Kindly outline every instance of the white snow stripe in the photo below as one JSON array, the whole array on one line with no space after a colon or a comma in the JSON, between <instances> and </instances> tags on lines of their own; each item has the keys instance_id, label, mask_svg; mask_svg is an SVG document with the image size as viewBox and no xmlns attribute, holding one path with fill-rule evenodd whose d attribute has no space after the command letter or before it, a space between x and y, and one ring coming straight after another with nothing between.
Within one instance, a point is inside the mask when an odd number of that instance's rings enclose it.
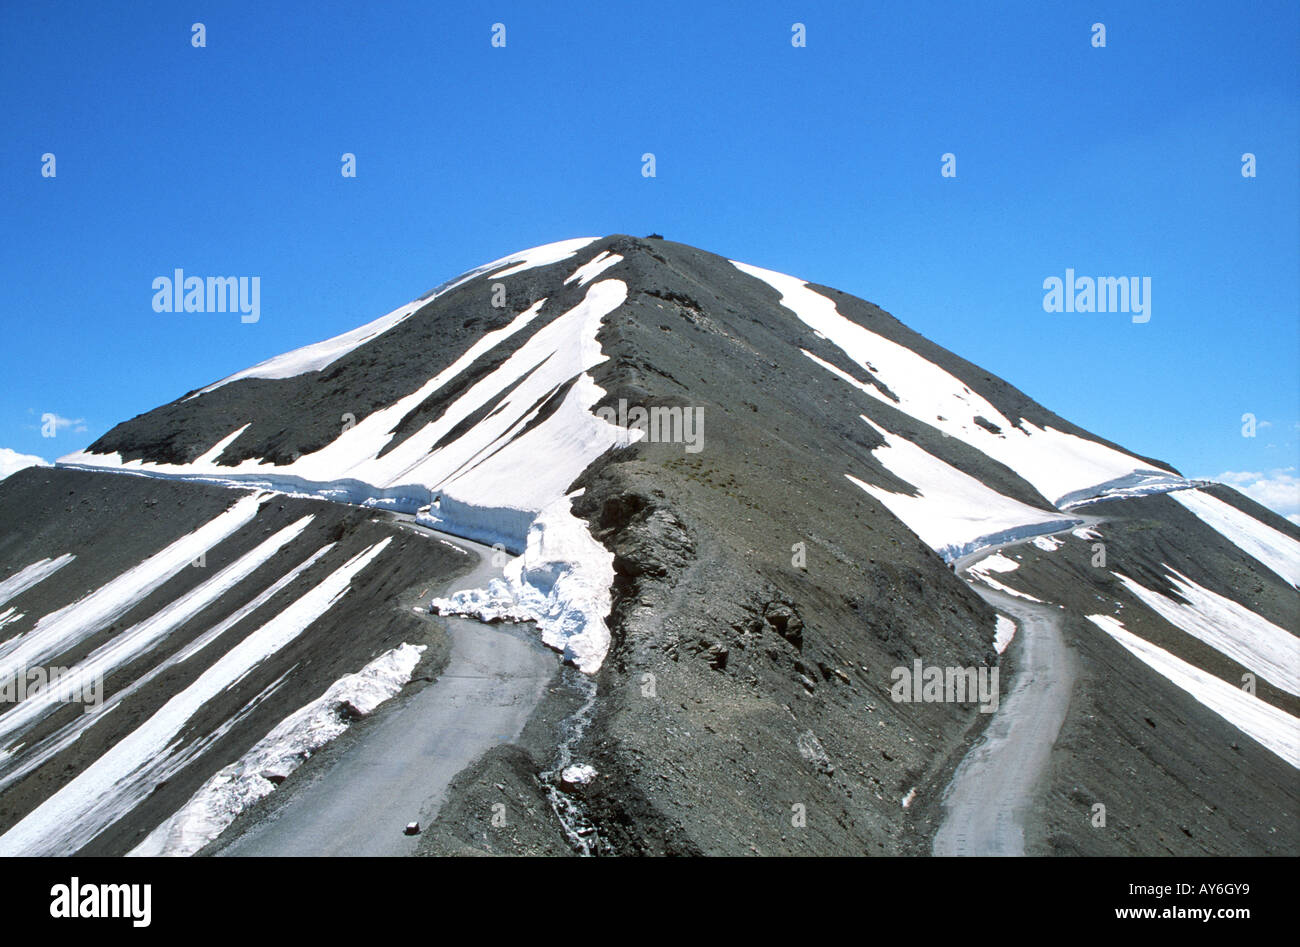
<instances>
[{"instance_id":1,"label":"white snow stripe","mask_svg":"<svg viewBox=\"0 0 1300 947\"><path fill-rule=\"evenodd\" d=\"M91 708L89 713L79 714L58 730L30 748L24 747L20 758L16 750L0 750L0 791L40 766L80 738L83 734L124 701L148 685L159 676L212 644L227 631L255 612L336 545L330 542L300 563L247 604L202 634L183 649L172 655L123 689L114 693L100 706ZM12 771L4 771L16 758L21 760Z\"/></svg>"},{"instance_id":2,"label":"white snow stripe","mask_svg":"<svg viewBox=\"0 0 1300 947\"><path fill-rule=\"evenodd\" d=\"M121 815L120 799L135 792L134 778L156 758L166 754L189 720L208 702L249 671L288 645L346 594L353 578L387 547L393 537L387 537L358 554L276 616L248 636L205 670L191 685L168 700L158 711L0 837L0 856L70 854L92 840Z\"/></svg>"},{"instance_id":3,"label":"white snow stripe","mask_svg":"<svg viewBox=\"0 0 1300 947\"><path fill-rule=\"evenodd\" d=\"M66 553L54 559L45 558L31 564L6 579L0 581L0 606L13 598L47 578L75 559L74 554Z\"/></svg>"},{"instance_id":4,"label":"white snow stripe","mask_svg":"<svg viewBox=\"0 0 1300 947\"><path fill-rule=\"evenodd\" d=\"M1187 601L1179 602L1147 588L1129 577L1117 572L1113 573L1133 595L1171 624L1215 649L1265 680L1294 695L1300 695L1300 640L1294 635L1234 601L1201 586L1170 567L1164 566L1170 573L1168 577L1178 595Z\"/></svg>"},{"instance_id":5,"label":"white snow stripe","mask_svg":"<svg viewBox=\"0 0 1300 947\"><path fill-rule=\"evenodd\" d=\"M1300 542L1245 513L1233 506L1198 489L1169 494L1172 498L1264 566L1294 586L1300 586Z\"/></svg>"},{"instance_id":6,"label":"white snow stripe","mask_svg":"<svg viewBox=\"0 0 1300 947\"><path fill-rule=\"evenodd\" d=\"M1107 615L1089 615L1089 619L1147 665L1235 727L1261 744L1294 767L1300 768L1300 720L1254 696L1183 660L1127 631L1117 619Z\"/></svg>"},{"instance_id":7,"label":"white snow stripe","mask_svg":"<svg viewBox=\"0 0 1300 947\"><path fill-rule=\"evenodd\" d=\"M617 254L611 254L607 251L603 251L590 261L577 269L564 282L565 286L576 280L580 288L598 277L606 270L622 261L623 257Z\"/></svg>"},{"instance_id":8,"label":"white snow stripe","mask_svg":"<svg viewBox=\"0 0 1300 947\"><path fill-rule=\"evenodd\" d=\"M31 696L0 717L0 741L20 732L58 706L64 692L82 693L83 685L106 676L143 654L232 589L299 535L315 518L310 514L282 529L228 566L147 618L123 631L72 667L60 679L59 689L51 688Z\"/></svg>"},{"instance_id":9,"label":"white snow stripe","mask_svg":"<svg viewBox=\"0 0 1300 947\"><path fill-rule=\"evenodd\" d=\"M1165 486L1181 486L1187 482L1171 472L1094 441L1053 429L1038 427L1021 419L1010 419L954 375L909 348L868 330L839 313L834 302L795 277L731 260L739 270L768 284L781 295L781 305L878 379L899 399L895 401L873 386L866 385L810 353L804 353L827 370L876 399L970 445L1015 471L1051 502L1077 501L1094 489L1142 472L1140 479ZM998 434L975 422L978 417L1000 429Z\"/></svg>"},{"instance_id":10,"label":"white snow stripe","mask_svg":"<svg viewBox=\"0 0 1300 947\"><path fill-rule=\"evenodd\" d=\"M336 710L343 701L366 715L399 692L409 680L426 647L404 644L375 658L356 673L344 676L317 698L284 719L238 761L224 768L208 780L180 809L151 832L128 856L190 856L217 837L244 809L277 788L266 776L288 777L312 752L334 739L350 725Z\"/></svg>"},{"instance_id":11,"label":"white snow stripe","mask_svg":"<svg viewBox=\"0 0 1300 947\"><path fill-rule=\"evenodd\" d=\"M111 623L138 603L154 590L217 544L252 521L267 496L260 494L251 494L240 499L211 521L181 538L81 599L41 618L29 633L0 648L0 680L6 679L68 649Z\"/></svg>"},{"instance_id":12,"label":"white snow stripe","mask_svg":"<svg viewBox=\"0 0 1300 947\"><path fill-rule=\"evenodd\" d=\"M496 279L506 278L527 270L553 264L570 258L583 248L598 239L594 237L582 237L544 245L502 259L486 266L483 270L490 273ZM498 265L514 262L513 266L498 271Z\"/></svg>"},{"instance_id":13,"label":"white snow stripe","mask_svg":"<svg viewBox=\"0 0 1300 947\"><path fill-rule=\"evenodd\" d=\"M897 437L864 416L863 420L883 437L886 443L874 451L873 456L892 473L915 488L919 496L896 493L864 482L848 474L849 480L879 500L924 542L946 559L954 558L994 541L1004 541L1075 524L1078 520L1066 520L1057 512L1037 509L995 491L978 480L944 462L905 438Z\"/></svg>"}]
</instances>

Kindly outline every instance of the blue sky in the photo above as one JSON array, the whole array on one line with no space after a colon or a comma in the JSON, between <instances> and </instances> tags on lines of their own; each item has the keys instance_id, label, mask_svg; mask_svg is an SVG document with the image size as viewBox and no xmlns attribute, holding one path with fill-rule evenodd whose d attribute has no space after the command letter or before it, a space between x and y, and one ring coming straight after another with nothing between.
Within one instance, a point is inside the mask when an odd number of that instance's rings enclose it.
<instances>
[{"instance_id":1,"label":"blue sky","mask_svg":"<svg viewBox=\"0 0 1300 947\"><path fill-rule=\"evenodd\" d=\"M114 424L261 359L367 322L467 268L522 248L574 236L651 232L859 294L1090 430L1198 476L1258 471L1293 513L1300 418L1300 75L1300 4L1280 3L752 3L463 4L9 3L0 8L0 85L7 103L0 155L0 276L6 289L4 346L0 348L0 447L51 459L86 445ZM261 321L246 325L230 314L154 313L151 281L179 266L191 274L261 276ZM1042 281L1071 267L1080 275L1151 277L1151 322L1113 313L1044 313ZM53 440L40 436L41 414L68 419ZM1254 439L1241 436L1245 412L1264 422ZM207 48L191 47L191 23L206 24ZM357 178L340 176L342 153L357 155ZM792 23L806 24L807 48L791 47ZM656 154L657 178L641 177L642 153ZM1242 178L1242 153L1256 154L1257 178ZM506 24L506 48L490 46L492 23ZM956 154L957 177L939 175L943 153ZM1106 24L1106 48L1091 46L1093 22ZM56 155L57 177L41 177L42 154Z\"/></svg>"}]
</instances>

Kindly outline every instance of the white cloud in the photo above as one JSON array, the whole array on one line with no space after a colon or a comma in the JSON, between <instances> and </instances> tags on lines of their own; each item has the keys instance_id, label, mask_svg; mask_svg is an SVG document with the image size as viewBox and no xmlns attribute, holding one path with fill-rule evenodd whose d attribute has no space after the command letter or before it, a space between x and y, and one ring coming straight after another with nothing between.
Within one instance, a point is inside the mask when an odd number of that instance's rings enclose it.
<instances>
[{"instance_id":1,"label":"white cloud","mask_svg":"<svg viewBox=\"0 0 1300 947\"><path fill-rule=\"evenodd\" d=\"M1211 479L1230 485L1262 505L1267 507L1300 526L1300 479L1294 466L1263 472L1231 471L1222 473Z\"/></svg>"},{"instance_id":2,"label":"white cloud","mask_svg":"<svg viewBox=\"0 0 1300 947\"><path fill-rule=\"evenodd\" d=\"M66 429L71 429L72 433L85 433L87 429L84 418L71 419L55 414L51 414L53 421L56 434Z\"/></svg>"},{"instance_id":3,"label":"white cloud","mask_svg":"<svg viewBox=\"0 0 1300 947\"><path fill-rule=\"evenodd\" d=\"M0 448L0 481L21 469L32 466L50 466L49 462L38 456L21 454L9 448Z\"/></svg>"}]
</instances>

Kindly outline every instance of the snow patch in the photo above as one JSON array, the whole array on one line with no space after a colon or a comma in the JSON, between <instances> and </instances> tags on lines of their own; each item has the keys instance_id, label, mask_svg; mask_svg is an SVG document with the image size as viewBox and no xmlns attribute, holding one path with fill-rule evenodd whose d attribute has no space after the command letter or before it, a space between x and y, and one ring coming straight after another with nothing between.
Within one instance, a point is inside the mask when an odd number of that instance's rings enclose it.
<instances>
[{"instance_id":1,"label":"snow patch","mask_svg":"<svg viewBox=\"0 0 1300 947\"><path fill-rule=\"evenodd\" d=\"M561 772L560 777L562 783L568 785L585 785L595 779L598 774L596 769L589 764L581 763L568 766Z\"/></svg>"},{"instance_id":2,"label":"snow patch","mask_svg":"<svg viewBox=\"0 0 1300 947\"><path fill-rule=\"evenodd\" d=\"M1193 489L1171 494L1172 498L1245 552L1293 586L1300 586L1300 543L1288 536L1221 500L1198 489Z\"/></svg>"},{"instance_id":3,"label":"snow patch","mask_svg":"<svg viewBox=\"0 0 1300 947\"><path fill-rule=\"evenodd\" d=\"M1234 601L1203 587L1166 565L1175 592L1186 601L1180 602L1146 588L1132 579L1117 572L1113 573L1133 595L1171 624L1215 649L1265 680L1294 695L1300 695L1300 640L1294 635Z\"/></svg>"},{"instance_id":4,"label":"snow patch","mask_svg":"<svg viewBox=\"0 0 1300 947\"><path fill-rule=\"evenodd\" d=\"M971 571L979 573L990 572L1005 573L1017 570L1021 564L999 552L986 557L970 567L967 571Z\"/></svg>"},{"instance_id":5,"label":"snow patch","mask_svg":"<svg viewBox=\"0 0 1300 947\"><path fill-rule=\"evenodd\" d=\"M1087 618L1159 674L1188 693L1199 702L1293 766L1300 769L1300 720L1252 695L1185 661L1127 631L1118 619L1107 615L1091 615Z\"/></svg>"},{"instance_id":6,"label":"snow patch","mask_svg":"<svg viewBox=\"0 0 1300 947\"><path fill-rule=\"evenodd\" d=\"M975 574L978 579L994 590L1010 596L1026 600L1034 603L1045 604L1042 600L1026 593L1021 592L983 573L977 572Z\"/></svg>"},{"instance_id":7,"label":"snow patch","mask_svg":"<svg viewBox=\"0 0 1300 947\"><path fill-rule=\"evenodd\" d=\"M607 251L603 251L564 280L564 284L567 285L576 280L579 287L583 287L589 282L593 280L606 270L622 261L623 257L617 254L611 254Z\"/></svg>"},{"instance_id":8,"label":"snow patch","mask_svg":"<svg viewBox=\"0 0 1300 947\"><path fill-rule=\"evenodd\" d=\"M44 558L25 567L13 575L0 581L0 604L4 604L13 598L44 580L75 559L74 554L66 553L54 559Z\"/></svg>"},{"instance_id":9,"label":"snow patch","mask_svg":"<svg viewBox=\"0 0 1300 947\"><path fill-rule=\"evenodd\" d=\"M1075 525L1079 520L1062 518L1059 513L1035 508L997 492L976 479L946 463L905 438L896 437L863 415L862 419L885 439L885 444L872 454L892 473L915 488L919 495L910 496L870 485L846 473L847 478L879 500L925 543L949 561L988 545L1026 537Z\"/></svg>"},{"instance_id":10,"label":"snow patch","mask_svg":"<svg viewBox=\"0 0 1300 947\"><path fill-rule=\"evenodd\" d=\"M1012 469L1058 507L1066 500L1078 500L1135 475L1152 489L1184 487L1188 482L1171 471L1152 468L1150 463L1097 442L1051 428L1041 428L1021 418L1010 419L954 375L912 350L871 331L840 314L832 300L810 289L804 280L732 260L737 269L768 284L781 294L781 304L888 388L897 398L891 398L876 387L864 384L807 352L810 358L870 396L972 446ZM977 417L999 429L996 433L976 421Z\"/></svg>"}]
</instances>

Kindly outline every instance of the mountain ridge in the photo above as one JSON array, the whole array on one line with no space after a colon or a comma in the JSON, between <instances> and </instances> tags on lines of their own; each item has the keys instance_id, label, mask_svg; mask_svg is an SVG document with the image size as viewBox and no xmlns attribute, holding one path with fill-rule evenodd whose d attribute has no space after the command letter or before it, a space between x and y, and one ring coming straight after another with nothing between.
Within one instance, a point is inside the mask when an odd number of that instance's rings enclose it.
<instances>
[{"instance_id":1,"label":"mountain ridge","mask_svg":"<svg viewBox=\"0 0 1300 947\"><path fill-rule=\"evenodd\" d=\"M1004 697L1019 665L1019 643L994 647L999 615L982 590L1038 598L1062 613L1059 635L1081 670L1046 770L1027 775L1035 805L1023 832L1027 852L1276 851L1296 842L1297 804L1285 743L1266 722L1300 714L1295 697L1264 674L1296 634L1296 582L1285 562L1300 545L1300 531L1225 488L1209 487L1079 428L862 299L670 241L615 235L535 247L472 270L353 332L274 357L117 425L88 448L0 488L64 516L58 490L74 476L133 503L164 479L176 496L255 491L309 505L332 499L368 530L400 529L406 516L431 529L495 544L516 555L492 583L419 600L438 614L526 622L593 687L589 715L564 744L599 775L587 786L559 790L537 727L525 730L528 751L491 753L464 773L435 827L436 851L553 849L562 796L606 850L618 853L923 853L944 817L947 784L989 721L973 703L893 701L889 673L895 667L1001 668ZM620 405L701 411L704 439L698 452L609 423L597 412ZM472 802L491 778L523 797L530 824L511 841L482 832ZM40 517L0 551L6 571L60 555ZM1085 813L1095 797L1142 814L1124 835L1091 833ZM1136 797L1156 786L1184 812L1211 811L1180 833ZM1228 791L1243 753L1259 776L1245 816L1234 814ZM1259 673L1258 696L1224 702L1208 679L1235 684L1243 672ZM1147 688L1160 694L1153 737L1131 729ZM151 831L170 813L144 805L115 832ZM388 586L351 592L355 609L392 607ZM84 568L110 576L109 554L88 544ZM1232 615L1228 642L1203 630L1216 615ZM1198 768L1168 760L1211 744ZM1144 657L1125 649L1129 634L1161 651ZM1234 835L1239 817L1278 828ZM92 641L116 641L121 628L87 629ZM1013 545L994 579L992 547ZM297 681L298 670L274 656L269 666ZM40 585L14 601L31 614ZM186 785L216 770L201 758ZM1105 762L1116 746L1126 747L1124 768ZM978 553L980 562L955 574L956 559ZM202 632L187 623L174 633L182 641ZM436 652L437 631L419 632ZM1099 704L1082 687L1110 695ZM37 782L21 798L41 799Z\"/></svg>"}]
</instances>

